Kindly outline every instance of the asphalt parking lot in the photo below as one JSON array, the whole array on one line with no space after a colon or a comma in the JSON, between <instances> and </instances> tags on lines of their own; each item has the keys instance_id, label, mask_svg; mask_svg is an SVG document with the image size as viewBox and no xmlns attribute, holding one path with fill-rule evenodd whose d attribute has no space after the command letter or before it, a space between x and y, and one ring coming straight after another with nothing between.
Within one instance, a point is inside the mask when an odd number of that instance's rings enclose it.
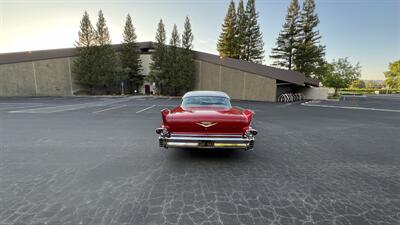
<instances>
[{"instance_id":1,"label":"asphalt parking lot","mask_svg":"<svg viewBox=\"0 0 400 225\"><path fill-rule=\"evenodd\" d=\"M254 151L169 149L159 149L154 129L160 124L160 110L178 105L180 99L144 97L76 97L0 98L0 224L69 224L73 225L126 224L194 224L198 225L219 224L278 224L287 225L308 224L399 225L400 219L400 98L396 96L353 98L338 102L324 101L312 102L308 105L236 101L232 104L256 111L254 127L259 131ZM390 110L372 110L367 108Z\"/></svg>"}]
</instances>

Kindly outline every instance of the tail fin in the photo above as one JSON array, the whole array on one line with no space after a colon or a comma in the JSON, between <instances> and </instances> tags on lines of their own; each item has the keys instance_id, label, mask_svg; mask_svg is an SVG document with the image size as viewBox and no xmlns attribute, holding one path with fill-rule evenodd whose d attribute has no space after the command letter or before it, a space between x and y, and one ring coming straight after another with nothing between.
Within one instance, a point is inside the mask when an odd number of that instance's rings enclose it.
<instances>
[{"instance_id":1,"label":"tail fin","mask_svg":"<svg viewBox=\"0 0 400 225\"><path fill-rule=\"evenodd\" d=\"M170 115L170 110L166 108L162 110L161 113L164 126L165 125L167 125L167 121L166 118L169 113Z\"/></svg>"},{"instance_id":2,"label":"tail fin","mask_svg":"<svg viewBox=\"0 0 400 225\"><path fill-rule=\"evenodd\" d=\"M243 112L247 118L248 124L249 125L250 125L254 114L254 111L247 109L243 111Z\"/></svg>"}]
</instances>

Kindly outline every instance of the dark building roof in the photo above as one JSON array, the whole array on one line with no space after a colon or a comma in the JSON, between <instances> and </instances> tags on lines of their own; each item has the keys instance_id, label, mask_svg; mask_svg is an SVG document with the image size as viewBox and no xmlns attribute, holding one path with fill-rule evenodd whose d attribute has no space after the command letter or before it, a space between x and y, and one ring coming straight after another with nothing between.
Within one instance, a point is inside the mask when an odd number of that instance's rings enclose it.
<instances>
[{"instance_id":1,"label":"dark building roof","mask_svg":"<svg viewBox=\"0 0 400 225\"><path fill-rule=\"evenodd\" d=\"M219 64L223 66L271 78L281 81L301 85L319 86L319 81L318 79L306 77L303 73L257 64L241 60L229 58L221 58L217 55L197 51L193 51L194 55L194 59L203 61L215 64ZM75 48L64 48L62 49L55 49L23 52L7 53L0 54L0 64L7 64L33 61L77 56L78 53ZM154 42L139 42L138 46L141 53L145 53L154 48ZM121 50L121 44L116 44L111 46L117 51Z\"/></svg>"}]
</instances>

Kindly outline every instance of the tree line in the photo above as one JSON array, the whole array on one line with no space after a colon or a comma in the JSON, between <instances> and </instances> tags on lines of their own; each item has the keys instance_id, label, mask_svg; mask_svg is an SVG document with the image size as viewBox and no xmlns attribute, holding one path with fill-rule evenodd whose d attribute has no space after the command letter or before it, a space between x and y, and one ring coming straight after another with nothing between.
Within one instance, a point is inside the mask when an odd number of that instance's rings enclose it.
<instances>
[{"instance_id":1,"label":"tree line","mask_svg":"<svg viewBox=\"0 0 400 225\"><path fill-rule=\"evenodd\" d=\"M128 92L132 93L137 92L144 82L144 77L141 73L142 69L139 50L138 50L137 37L131 16L127 15L122 37L123 37L121 51L117 53L112 46L109 31L102 10L98 12L98 18L95 28L91 22L88 13L85 11L80 24L80 30L78 33L78 39L75 44L78 52L78 56L74 61L73 70L76 81L80 84L88 88L91 93L99 92L102 93L120 93L123 86L128 87ZM155 48L152 56L151 71L148 80L155 83L159 94L168 95L178 95L192 88L194 77L194 62L192 58L193 36L190 21L186 16L182 37L180 37L176 25L174 25L169 46L166 43L166 37L164 24L161 19L158 25Z\"/></svg>"},{"instance_id":2,"label":"tree line","mask_svg":"<svg viewBox=\"0 0 400 225\"><path fill-rule=\"evenodd\" d=\"M245 8L243 0L240 0L236 11L234 0L231 0L229 4L226 16L222 25L222 30L217 42L217 49L221 57L228 57L261 64L263 60L264 55L262 35L258 21L258 14L255 7L255 0L248 0Z\"/></svg>"},{"instance_id":3,"label":"tree line","mask_svg":"<svg viewBox=\"0 0 400 225\"><path fill-rule=\"evenodd\" d=\"M315 0L304 0L301 8L298 0L292 0L287 10L285 21L273 47L270 57L273 61L272 65L289 70L299 71L309 77L315 77L320 79L324 86L333 87L337 88L350 85L353 81L358 79L361 75L361 68L358 63L354 65L346 58L340 58L329 63L325 59L325 55L326 47L320 43L322 37L319 32L318 28L319 20L316 10ZM218 40L217 49L221 57L229 57L262 64L264 59L264 55L262 35L258 21L258 14L255 7L255 0L248 0L245 9L243 0L240 0L236 10L234 0L230 0L220 35Z\"/></svg>"},{"instance_id":4,"label":"tree line","mask_svg":"<svg viewBox=\"0 0 400 225\"><path fill-rule=\"evenodd\" d=\"M122 49L118 56L111 45L111 40L108 28L102 10L98 12L98 18L95 28L91 22L88 14L86 10L80 23L80 30L78 33L78 39L75 44L78 52L78 57L74 60L73 69L76 81L80 84L90 88L90 92L100 91L103 93L113 93L119 90L120 82L127 81L132 92L140 87L143 83L143 78L140 73L141 71L141 62L139 54L137 50L136 36L131 17L128 13L126 20L122 36L123 36Z\"/></svg>"},{"instance_id":5,"label":"tree line","mask_svg":"<svg viewBox=\"0 0 400 225\"><path fill-rule=\"evenodd\" d=\"M149 78L151 81L155 83L158 94L165 95L180 95L192 89L195 71L194 62L192 53L193 43L193 35L190 20L186 16L184 24L184 31L180 37L176 24L173 27L170 40L169 45L165 44L167 40L166 35L165 26L162 19L159 21L155 39L156 40L153 52L151 56L152 62L150 65L151 70Z\"/></svg>"},{"instance_id":6,"label":"tree line","mask_svg":"<svg viewBox=\"0 0 400 225\"><path fill-rule=\"evenodd\" d=\"M283 26L276 40L276 45L272 50L270 57L273 61L272 65L282 68L302 72L307 76L319 78L324 86L338 88L344 88L355 82L361 75L361 67L358 63L354 65L346 58L340 58L329 63L325 59L326 47L320 43L321 36L317 28L319 21L316 11L315 0L304 0L301 9L298 0L291 0ZM111 92L120 86L121 81L126 82L132 92L139 89L143 84L144 78L141 74L142 68L136 40L137 38L130 15L128 13L123 33L122 51L116 53L111 45L111 40L104 16L100 9L98 16L98 20L94 28L91 24L88 13L84 13L81 23L78 40L75 45L78 49L79 55L74 62L73 70L77 81L91 89L100 89ZM150 75L147 80L154 82L158 93L164 95L179 95L191 89L193 85L194 75L194 62L192 57L193 35L189 18L185 18L183 35L180 35L175 24L172 30L170 40L167 45L165 26L161 19L159 23L156 34L156 42L151 56ZM229 57L256 63L262 64L264 59L263 37L258 20L259 16L255 6L255 0L247 0L246 5L243 0L239 0L237 9L234 1L230 0L227 11L218 40L217 49L221 57ZM389 72L385 73L388 85L397 84L398 77Z\"/></svg>"}]
</instances>

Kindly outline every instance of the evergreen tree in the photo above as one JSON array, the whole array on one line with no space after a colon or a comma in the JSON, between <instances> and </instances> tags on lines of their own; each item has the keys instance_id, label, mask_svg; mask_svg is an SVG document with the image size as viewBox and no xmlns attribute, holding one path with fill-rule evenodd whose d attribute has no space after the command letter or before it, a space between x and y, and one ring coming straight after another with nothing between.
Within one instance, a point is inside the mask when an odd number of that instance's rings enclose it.
<instances>
[{"instance_id":1,"label":"evergreen tree","mask_svg":"<svg viewBox=\"0 0 400 225\"><path fill-rule=\"evenodd\" d=\"M171 35L170 43L169 43L171 47L175 47L176 48L180 46L180 39L176 24L174 24L173 29Z\"/></svg>"},{"instance_id":2,"label":"evergreen tree","mask_svg":"<svg viewBox=\"0 0 400 225\"><path fill-rule=\"evenodd\" d=\"M92 88L97 82L94 69L95 55L94 47L95 43L95 32L90 20L88 13L85 11L80 24L80 30L78 33L79 37L75 44L77 48L78 53L78 57L74 61L72 70L73 70L74 75L77 82L83 85L88 86Z\"/></svg>"},{"instance_id":3,"label":"evergreen tree","mask_svg":"<svg viewBox=\"0 0 400 225\"><path fill-rule=\"evenodd\" d=\"M180 91L182 92L186 92L192 89L194 80L195 68L192 51L193 45L193 39L194 39L189 18L187 17L186 16L184 26L184 30L182 36L182 49L180 49L179 60L178 58L179 64L181 66L178 67L179 75L181 78ZM178 93L181 94L183 93Z\"/></svg>"},{"instance_id":4,"label":"evergreen tree","mask_svg":"<svg viewBox=\"0 0 400 225\"><path fill-rule=\"evenodd\" d=\"M166 80L166 75L165 66L167 65L166 58L167 54L166 39L165 27L163 23L162 18L158 24L158 26L155 39L156 39L156 42L154 47L154 51L151 56L152 62L150 65L150 70L151 68L149 79L154 82L155 82L157 91L160 94L165 94Z\"/></svg>"},{"instance_id":5,"label":"evergreen tree","mask_svg":"<svg viewBox=\"0 0 400 225\"><path fill-rule=\"evenodd\" d=\"M244 46L243 59L247 61L261 64L263 60L264 56L263 44L262 35L258 21L258 14L255 8L255 0L248 0L245 11L247 23L246 24L246 31L245 35Z\"/></svg>"},{"instance_id":6,"label":"evergreen tree","mask_svg":"<svg viewBox=\"0 0 400 225\"><path fill-rule=\"evenodd\" d=\"M237 14L237 38L239 50L239 58L242 59L246 59L245 50L244 52L245 46L246 35L247 23L247 16L245 12L243 0L240 0L238 5Z\"/></svg>"},{"instance_id":7,"label":"evergreen tree","mask_svg":"<svg viewBox=\"0 0 400 225\"><path fill-rule=\"evenodd\" d=\"M225 17L224 22L222 26L222 31L219 37L217 45L217 50L218 50L221 57L224 57L239 58L239 44L237 38L237 20L234 1L232 0L231 0L228 9L227 13Z\"/></svg>"},{"instance_id":8,"label":"evergreen tree","mask_svg":"<svg viewBox=\"0 0 400 225\"><path fill-rule=\"evenodd\" d=\"M167 60L168 63L166 68L168 77L167 81L169 90L169 95L177 95L180 85L182 82L182 77L180 76L179 69L179 60L178 62L180 50L179 48L180 46L180 39L176 24L174 24L168 49Z\"/></svg>"},{"instance_id":9,"label":"evergreen tree","mask_svg":"<svg viewBox=\"0 0 400 225\"><path fill-rule=\"evenodd\" d=\"M184 24L184 31L182 35L182 48L189 51L193 48L193 41L194 37L193 35L191 26L190 19L186 16Z\"/></svg>"},{"instance_id":10,"label":"evergreen tree","mask_svg":"<svg viewBox=\"0 0 400 225\"><path fill-rule=\"evenodd\" d=\"M127 71L127 77L131 84L133 90L136 90L143 85L143 77L141 74L141 63L140 56L138 52L138 46L136 41L137 37L135 33L135 29L133 26L131 17L129 14L127 15L123 34L123 38L121 56L121 60L122 68Z\"/></svg>"},{"instance_id":11,"label":"evergreen tree","mask_svg":"<svg viewBox=\"0 0 400 225\"><path fill-rule=\"evenodd\" d=\"M96 50L96 72L99 79L99 85L105 88L109 88L113 83L114 85L116 80L114 74L116 68L116 57L115 52L111 45L111 41L109 33L104 16L101 9L98 14L98 20L96 26L96 45L97 43Z\"/></svg>"},{"instance_id":12,"label":"evergreen tree","mask_svg":"<svg viewBox=\"0 0 400 225\"><path fill-rule=\"evenodd\" d=\"M307 76L319 76L322 67L325 62L324 58L325 52L325 46L320 45L320 41L321 37L318 30L316 29L319 22L318 16L315 12L315 0L305 0L303 4L300 20L300 26L301 30L300 35L300 43L298 49L296 53L295 62L295 66L296 70L302 72Z\"/></svg>"},{"instance_id":13,"label":"evergreen tree","mask_svg":"<svg viewBox=\"0 0 400 225\"><path fill-rule=\"evenodd\" d=\"M297 0L292 0L288 10L284 25L277 39L276 43L276 47L272 49L272 53L270 57L274 59L273 65L285 68L289 70L294 69L294 60L297 49L299 45L299 35L300 31L299 28L300 8Z\"/></svg>"},{"instance_id":14,"label":"evergreen tree","mask_svg":"<svg viewBox=\"0 0 400 225\"><path fill-rule=\"evenodd\" d=\"M92 25L88 14L87 11L85 11L81 21L80 24L80 30L78 33L79 39L80 40L76 41L75 46L79 48L88 47L90 47L94 45L95 43L95 31Z\"/></svg>"}]
</instances>

